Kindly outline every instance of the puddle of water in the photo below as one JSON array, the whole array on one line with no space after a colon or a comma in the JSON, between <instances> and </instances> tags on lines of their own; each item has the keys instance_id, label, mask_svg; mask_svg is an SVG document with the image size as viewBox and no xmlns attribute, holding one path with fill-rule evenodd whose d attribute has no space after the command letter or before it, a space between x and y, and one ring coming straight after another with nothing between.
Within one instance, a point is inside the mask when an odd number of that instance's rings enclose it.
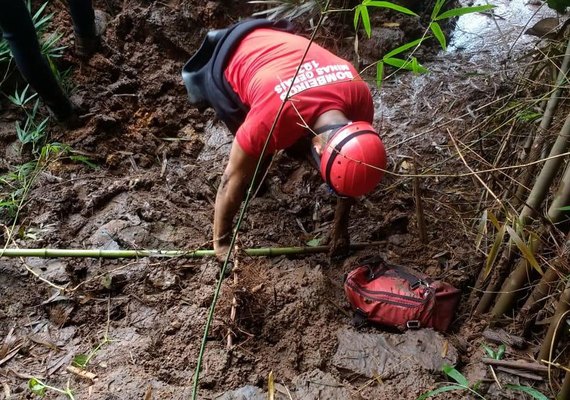
<instances>
[{"instance_id":1,"label":"puddle of water","mask_svg":"<svg viewBox=\"0 0 570 400\"><path fill-rule=\"evenodd\" d=\"M556 13L545 5L535 5L532 0L497 0L488 2L478 0L473 5L491 4L497 6L490 12L469 14L459 17L448 48L449 52L459 52L475 56L479 53L484 54L477 58L488 63L492 60L496 62L495 58L489 59L489 54L500 56L501 60L510 50L516 52L527 48L538 40L536 37L522 34L526 29L531 27L540 20L547 17L555 17Z\"/></svg>"}]
</instances>

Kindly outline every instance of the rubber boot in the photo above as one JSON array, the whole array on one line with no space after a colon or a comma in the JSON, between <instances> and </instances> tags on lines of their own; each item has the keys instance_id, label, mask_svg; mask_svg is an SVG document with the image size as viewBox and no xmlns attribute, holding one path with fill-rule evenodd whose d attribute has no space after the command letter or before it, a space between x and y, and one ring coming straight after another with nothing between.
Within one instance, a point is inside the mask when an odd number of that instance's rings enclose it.
<instances>
[{"instance_id":1,"label":"rubber boot","mask_svg":"<svg viewBox=\"0 0 570 400\"><path fill-rule=\"evenodd\" d=\"M95 34L94 36L87 36L83 37L76 34L75 41L75 49L77 56L78 56L84 59L88 59L101 48L101 36L105 31L107 23L107 14L100 10L95 10L94 14Z\"/></svg>"}]
</instances>

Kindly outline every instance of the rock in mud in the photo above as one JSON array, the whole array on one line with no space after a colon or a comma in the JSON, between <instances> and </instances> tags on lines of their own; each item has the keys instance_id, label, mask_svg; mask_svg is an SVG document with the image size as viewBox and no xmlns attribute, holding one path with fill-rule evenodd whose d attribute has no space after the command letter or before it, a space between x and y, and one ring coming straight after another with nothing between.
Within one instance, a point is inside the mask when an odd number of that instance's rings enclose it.
<instances>
[{"instance_id":1,"label":"rock in mud","mask_svg":"<svg viewBox=\"0 0 570 400\"><path fill-rule=\"evenodd\" d=\"M233 391L228 392L217 398L219 400L264 400L268 398L261 389L255 386L248 385Z\"/></svg>"},{"instance_id":2,"label":"rock in mud","mask_svg":"<svg viewBox=\"0 0 570 400\"><path fill-rule=\"evenodd\" d=\"M362 333L349 329L342 329L337 334L339 342L337 351L333 358L333 364L338 368L350 371L371 378L378 376L386 378L417 369L419 367L431 371L439 371L444 364L454 365L457 361L457 351L442 335L430 329L423 329L415 331L411 330L402 334L380 333Z\"/></svg>"}]
</instances>

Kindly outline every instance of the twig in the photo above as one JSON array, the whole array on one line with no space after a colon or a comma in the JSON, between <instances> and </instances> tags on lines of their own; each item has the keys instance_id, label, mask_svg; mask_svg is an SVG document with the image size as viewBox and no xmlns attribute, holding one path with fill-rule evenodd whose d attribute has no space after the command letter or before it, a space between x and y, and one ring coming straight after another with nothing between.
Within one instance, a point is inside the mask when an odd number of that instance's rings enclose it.
<instances>
[{"instance_id":1,"label":"twig","mask_svg":"<svg viewBox=\"0 0 570 400\"><path fill-rule=\"evenodd\" d=\"M540 373L548 373L548 367L532 362L526 362L506 360L497 360L490 358L482 358L482 362L488 365L498 366L517 369L522 370L530 371Z\"/></svg>"},{"instance_id":2,"label":"twig","mask_svg":"<svg viewBox=\"0 0 570 400\"><path fill-rule=\"evenodd\" d=\"M542 377L537 375L525 372L514 369L499 366L496 370L503 372L513 375L532 380L539 381L543 381Z\"/></svg>"},{"instance_id":3,"label":"twig","mask_svg":"<svg viewBox=\"0 0 570 400\"><path fill-rule=\"evenodd\" d=\"M413 165L413 175L414 173L413 183L415 202L415 206L417 222L419 233L420 239L423 244L427 243L427 236L425 220L423 207L421 190L417 173L416 161L414 156Z\"/></svg>"},{"instance_id":4,"label":"twig","mask_svg":"<svg viewBox=\"0 0 570 400\"><path fill-rule=\"evenodd\" d=\"M239 247L236 243L235 249L234 258L233 279L234 289L234 294L232 298L231 308L230 313L230 323L232 326L235 322L237 313L237 299L235 293L237 287L238 281L238 273L239 268L238 263L239 263L238 259ZM226 347L229 352L233 347L233 340L234 334L230 326L227 332L227 345Z\"/></svg>"},{"instance_id":5,"label":"twig","mask_svg":"<svg viewBox=\"0 0 570 400\"><path fill-rule=\"evenodd\" d=\"M69 364L66 368L67 371L80 377L89 380L93 382L97 379L97 375L93 373L74 366Z\"/></svg>"}]
</instances>

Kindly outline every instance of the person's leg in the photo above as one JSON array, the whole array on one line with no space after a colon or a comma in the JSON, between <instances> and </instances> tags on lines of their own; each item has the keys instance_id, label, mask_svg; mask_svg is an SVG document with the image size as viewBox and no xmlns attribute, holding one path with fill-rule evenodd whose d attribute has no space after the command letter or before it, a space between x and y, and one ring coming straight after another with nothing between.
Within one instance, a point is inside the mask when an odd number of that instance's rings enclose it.
<instances>
[{"instance_id":1,"label":"person's leg","mask_svg":"<svg viewBox=\"0 0 570 400\"><path fill-rule=\"evenodd\" d=\"M95 11L92 4L92 0L68 0L70 12L72 18L75 37L75 46L77 55L81 57L88 58L99 49L101 42L101 36L105 28L106 22L106 15L100 11Z\"/></svg>"},{"instance_id":2,"label":"person's leg","mask_svg":"<svg viewBox=\"0 0 570 400\"><path fill-rule=\"evenodd\" d=\"M95 22L95 15L91 0L68 0L68 3L73 23L73 27L76 37L89 38L95 38L97 34Z\"/></svg>"},{"instance_id":3,"label":"person's leg","mask_svg":"<svg viewBox=\"0 0 570 400\"><path fill-rule=\"evenodd\" d=\"M73 116L74 112L73 106L61 88L46 59L41 53L37 35L30 15L23 0L0 0L0 27L14 57L17 67L24 78L38 94L54 114L59 121L64 121Z\"/></svg>"}]
</instances>

